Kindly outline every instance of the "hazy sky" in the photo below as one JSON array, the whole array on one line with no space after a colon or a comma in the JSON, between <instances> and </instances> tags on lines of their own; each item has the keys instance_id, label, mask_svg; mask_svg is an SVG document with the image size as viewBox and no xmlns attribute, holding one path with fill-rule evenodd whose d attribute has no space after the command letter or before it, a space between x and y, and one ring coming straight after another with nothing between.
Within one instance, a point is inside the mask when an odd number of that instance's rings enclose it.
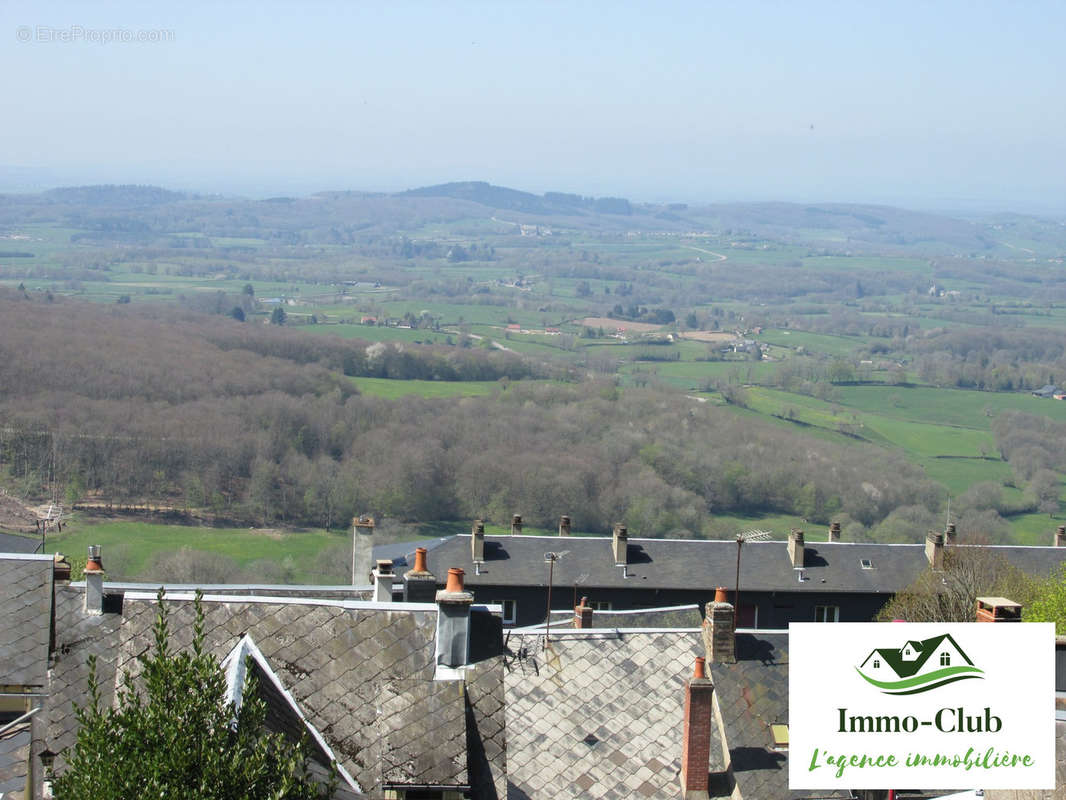
<instances>
[{"instance_id":1,"label":"hazy sky","mask_svg":"<svg viewBox=\"0 0 1066 800\"><path fill-rule=\"evenodd\" d=\"M0 128L0 191L35 182L153 182L175 188L260 195L338 189L396 190L451 180L478 179L535 191L556 190L648 200L719 201L750 199L869 201L933 208L1066 212L1066 2L872 2L516 2L231 2L7 2L0 4L0 73L7 100ZM105 42L111 31L168 41Z\"/></svg>"}]
</instances>

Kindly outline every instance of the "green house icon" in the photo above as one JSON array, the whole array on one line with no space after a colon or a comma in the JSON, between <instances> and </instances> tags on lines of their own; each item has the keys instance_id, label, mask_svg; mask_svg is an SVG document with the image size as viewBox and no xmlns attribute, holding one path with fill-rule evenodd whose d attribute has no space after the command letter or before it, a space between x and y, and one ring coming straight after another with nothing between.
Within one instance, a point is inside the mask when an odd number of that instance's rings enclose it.
<instances>
[{"instance_id":1,"label":"green house icon","mask_svg":"<svg viewBox=\"0 0 1066 800\"><path fill-rule=\"evenodd\" d=\"M983 671L975 666L972 661L949 633L922 640L907 640L899 647L874 649L856 669L865 680L887 694L913 694L927 691L960 680L983 677Z\"/></svg>"}]
</instances>

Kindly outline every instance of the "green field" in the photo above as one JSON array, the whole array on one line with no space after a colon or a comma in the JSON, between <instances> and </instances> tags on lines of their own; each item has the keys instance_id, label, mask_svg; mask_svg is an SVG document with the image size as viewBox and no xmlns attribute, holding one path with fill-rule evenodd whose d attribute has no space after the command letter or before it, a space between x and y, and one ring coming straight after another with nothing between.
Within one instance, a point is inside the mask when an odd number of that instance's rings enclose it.
<instances>
[{"instance_id":1,"label":"green field","mask_svg":"<svg viewBox=\"0 0 1066 800\"><path fill-rule=\"evenodd\" d=\"M354 377L349 378L362 394L391 398L414 395L425 397L479 396L488 395L503 388L499 381L446 381L400 380L366 377Z\"/></svg>"},{"instance_id":2,"label":"green field","mask_svg":"<svg viewBox=\"0 0 1066 800\"><path fill-rule=\"evenodd\" d=\"M89 544L101 544L106 569L110 557L121 562L126 574L139 574L146 568L155 554L173 552L184 548L212 553L232 559L241 567L263 558L278 563L290 562L297 583L316 583L315 557L328 547L351 541L348 533L314 530L297 532L268 530L196 527L136 522L115 522L89 523L73 520L61 534L49 535L44 550L49 553L61 552L75 558L83 557Z\"/></svg>"}]
</instances>

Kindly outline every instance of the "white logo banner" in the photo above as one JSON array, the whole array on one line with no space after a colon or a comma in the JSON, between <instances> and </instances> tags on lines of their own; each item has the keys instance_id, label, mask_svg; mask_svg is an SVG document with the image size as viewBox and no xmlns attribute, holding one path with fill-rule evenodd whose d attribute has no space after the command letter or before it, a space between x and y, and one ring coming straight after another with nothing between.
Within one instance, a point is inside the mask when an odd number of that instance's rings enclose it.
<instances>
[{"instance_id":1,"label":"white logo banner","mask_svg":"<svg viewBox=\"0 0 1066 800\"><path fill-rule=\"evenodd\" d=\"M1054 625L1047 623L843 623L839 624L795 623L789 625L789 789L1055 789L1055 678Z\"/></svg>"}]
</instances>

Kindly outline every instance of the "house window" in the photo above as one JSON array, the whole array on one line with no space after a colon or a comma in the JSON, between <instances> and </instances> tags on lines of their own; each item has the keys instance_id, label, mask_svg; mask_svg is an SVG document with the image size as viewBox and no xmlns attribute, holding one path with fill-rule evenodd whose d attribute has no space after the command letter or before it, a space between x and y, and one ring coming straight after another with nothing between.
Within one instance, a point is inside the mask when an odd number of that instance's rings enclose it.
<instances>
[{"instance_id":1,"label":"house window","mask_svg":"<svg viewBox=\"0 0 1066 800\"><path fill-rule=\"evenodd\" d=\"M874 569L873 568L872 560L864 558L860 560L861 569L868 570Z\"/></svg>"},{"instance_id":2,"label":"house window","mask_svg":"<svg viewBox=\"0 0 1066 800\"><path fill-rule=\"evenodd\" d=\"M873 668L878 669L876 668L880 668L880 660L876 659L873 662Z\"/></svg>"},{"instance_id":3,"label":"house window","mask_svg":"<svg viewBox=\"0 0 1066 800\"><path fill-rule=\"evenodd\" d=\"M515 625L517 617L516 601L504 599L492 600L491 604L502 606L502 622L506 625Z\"/></svg>"},{"instance_id":4,"label":"house window","mask_svg":"<svg viewBox=\"0 0 1066 800\"><path fill-rule=\"evenodd\" d=\"M815 607L815 616L814 618L816 622L839 622L839 606L831 605L819 605Z\"/></svg>"},{"instance_id":5,"label":"house window","mask_svg":"<svg viewBox=\"0 0 1066 800\"><path fill-rule=\"evenodd\" d=\"M950 666L950 655L947 651L940 654L940 666Z\"/></svg>"},{"instance_id":6,"label":"house window","mask_svg":"<svg viewBox=\"0 0 1066 800\"><path fill-rule=\"evenodd\" d=\"M609 611L613 609L610 601L587 600L587 607L591 608L595 611Z\"/></svg>"}]
</instances>

